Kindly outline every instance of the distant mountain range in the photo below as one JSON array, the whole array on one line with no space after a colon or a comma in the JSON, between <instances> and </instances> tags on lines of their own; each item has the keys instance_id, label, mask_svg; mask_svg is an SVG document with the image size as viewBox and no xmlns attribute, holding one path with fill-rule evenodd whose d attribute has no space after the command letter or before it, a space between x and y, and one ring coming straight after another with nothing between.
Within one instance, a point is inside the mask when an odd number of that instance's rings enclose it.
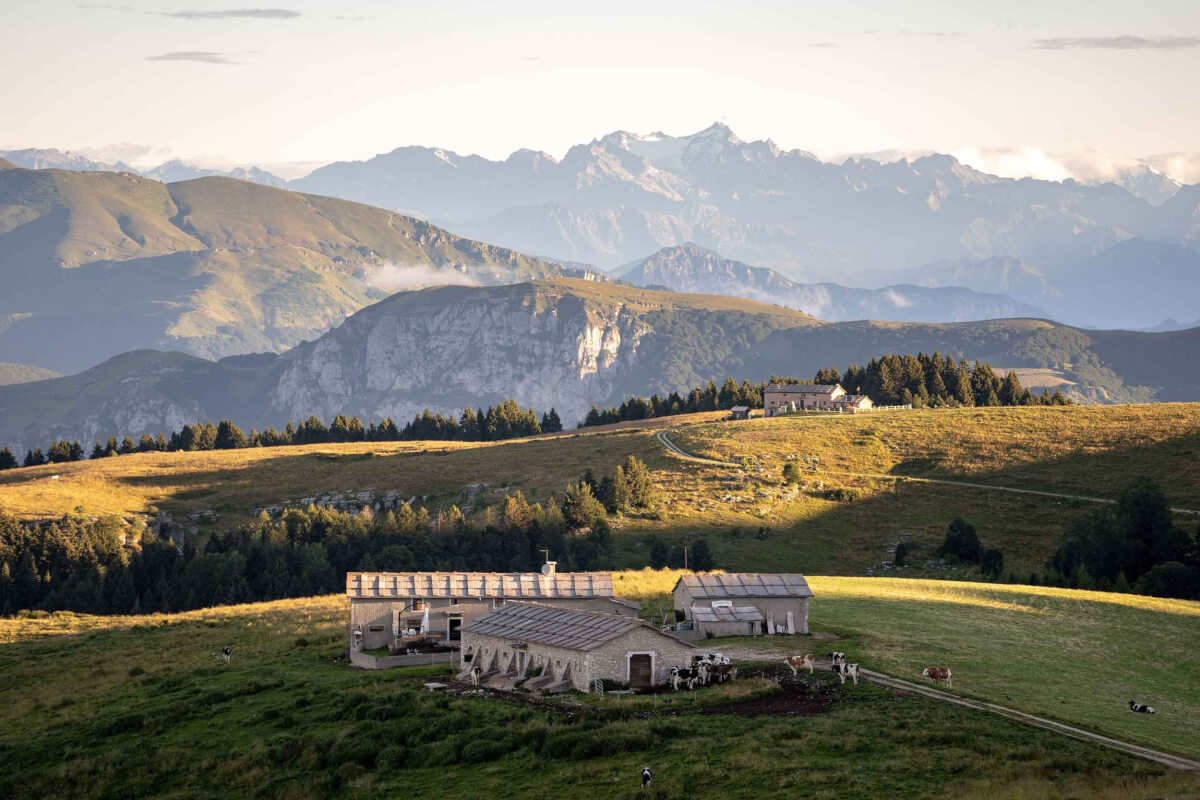
<instances>
[{"instance_id":1,"label":"distant mountain range","mask_svg":"<svg viewBox=\"0 0 1200 800\"><path fill-rule=\"evenodd\" d=\"M257 167L235 167L229 170L220 170L200 167L177 159L172 159L152 168L141 168L122 162L103 162L70 152L53 149L28 148L18 150L0 151L0 156L15 166L32 169L63 169L75 171L103 171L130 172L167 183L206 177L229 177L282 188L288 181Z\"/></svg>"},{"instance_id":2,"label":"distant mountain range","mask_svg":"<svg viewBox=\"0 0 1200 800\"><path fill-rule=\"evenodd\" d=\"M450 283L499 284L557 276L606 277L456 236L428 223L348 201L299 194L244 181L212 177L167 184L126 173L19 169L0 159L0 300L0 360L69 372L89 367L118 353L148 347L172 348L207 357L285 349L321 335L352 313L398 289Z\"/></svg>"},{"instance_id":3,"label":"distant mountain range","mask_svg":"<svg viewBox=\"0 0 1200 800\"><path fill-rule=\"evenodd\" d=\"M648 257L617 270L619 277L635 285L663 287L674 291L739 296L798 309L824 320L836 321L869 319L888 321L954 322L1019 317L1047 317L1046 312L1034 306L1017 302L1005 295L980 293L957 286L927 287L912 285L893 285L875 289L852 288L833 283L798 283L769 268L756 267L724 258L712 251L691 243L662 249Z\"/></svg>"},{"instance_id":4,"label":"distant mountain range","mask_svg":"<svg viewBox=\"0 0 1200 800\"><path fill-rule=\"evenodd\" d=\"M1065 391L1089 401L1200 400L1200 329L1168 333L1090 332L1039 320L1000 320L951 324L859 322L823 323L795 310L724 296L681 294L584 280L554 279L505 286L443 287L398 293L355 314L325 335L278 355L233 356L216 362L176 352L139 351L123 354L81 374L0 388L0 443L28 449L58 437L81 439L172 430L197 420L231 418L247 428L345 412L375 419L390 415L403 422L424 408L457 412L467 405L486 406L509 396L543 411L554 406L568 425L577 422L592 404L610 404L630 395L679 390L728 375L757 380L775 374L808 378L820 367L862 363L883 353L941 352L955 357L989 361L997 367L1049 369Z\"/></svg>"},{"instance_id":5,"label":"distant mountain range","mask_svg":"<svg viewBox=\"0 0 1200 800\"><path fill-rule=\"evenodd\" d=\"M413 213L468 235L530 252L614 268L661 248L690 241L747 263L771 267L793 279L847 282L860 270L900 270L948 260L1018 259L1042 269L1080 262L1134 235L1183 243L1200 238L1194 219L1200 199L1194 186L1175 191L1150 170L1119 185L1002 178L973 169L944 154L883 164L866 158L828 164L801 150L784 151L769 141L746 142L718 123L691 136L639 135L620 131L570 149L561 161L541 152L519 151L501 162L427 147L403 147L363 162L333 162L292 183L296 188Z\"/></svg>"},{"instance_id":6,"label":"distant mountain range","mask_svg":"<svg viewBox=\"0 0 1200 800\"><path fill-rule=\"evenodd\" d=\"M1013 314L1037 310L1067 323L1092 327L1151 328L1171 319L1192 319L1193 267L1200 244L1200 186L1183 186L1142 163L1121 171L1108 183L1002 178L970 168L950 156L935 154L885 163L862 157L829 164L802 150L782 150L770 141L744 141L722 124L688 136L640 135L619 131L570 149L562 159L524 149L500 161L428 147L402 147L362 162L334 162L286 185L290 189L357 201L429 221L459 234L565 264L590 264L616 271L665 247L693 243L740 262L770 269L795 283L877 288L909 283L922 287L961 287L977 293L1009 296ZM12 151L8 159L22 165L96 169L108 166L54 150ZM171 161L146 174L169 182L209 173ZM241 170L233 176L271 185L282 181L260 170ZM1138 276L1135 280L1113 282L1110 291L1100 276ZM960 316L979 318L971 299ZM888 302L863 306L889 312ZM1000 300L995 316L1009 314Z\"/></svg>"}]
</instances>

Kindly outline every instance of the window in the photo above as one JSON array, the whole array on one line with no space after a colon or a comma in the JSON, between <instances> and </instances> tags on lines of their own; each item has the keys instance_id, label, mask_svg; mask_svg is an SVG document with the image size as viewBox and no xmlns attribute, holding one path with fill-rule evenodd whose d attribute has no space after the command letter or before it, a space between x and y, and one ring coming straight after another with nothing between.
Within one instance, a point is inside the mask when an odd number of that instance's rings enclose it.
<instances>
[{"instance_id":1,"label":"window","mask_svg":"<svg viewBox=\"0 0 1200 800\"><path fill-rule=\"evenodd\" d=\"M459 602L459 598L450 598L449 601L449 605L454 606L458 605L460 601Z\"/></svg>"},{"instance_id":2,"label":"window","mask_svg":"<svg viewBox=\"0 0 1200 800\"><path fill-rule=\"evenodd\" d=\"M425 607L425 600L422 598L416 598L411 601L410 610L415 611L423 611Z\"/></svg>"},{"instance_id":3,"label":"window","mask_svg":"<svg viewBox=\"0 0 1200 800\"><path fill-rule=\"evenodd\" d=\"M499 608L505 604L505 599L501 598L497 598L492 600L492 608Z\"/></svg>"}]
</instances>

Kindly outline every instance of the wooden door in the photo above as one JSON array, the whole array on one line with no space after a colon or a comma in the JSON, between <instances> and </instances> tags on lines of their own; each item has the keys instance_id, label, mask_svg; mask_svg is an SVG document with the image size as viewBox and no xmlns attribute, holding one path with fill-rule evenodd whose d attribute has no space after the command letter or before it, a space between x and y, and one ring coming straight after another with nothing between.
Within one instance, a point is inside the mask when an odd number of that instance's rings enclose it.
<instances>
[{"instance_id":1,"label":"wooden door","mask_svg":"<svg viewBox=\"0 0 1200 800\"><path fill-rule=\"evenodd\" d=\"M652 666L652 660L650 654L636 654L629 657L629 668L630 686L642 688L650 687L653 683Z\"/></svg>"}]
</instances>

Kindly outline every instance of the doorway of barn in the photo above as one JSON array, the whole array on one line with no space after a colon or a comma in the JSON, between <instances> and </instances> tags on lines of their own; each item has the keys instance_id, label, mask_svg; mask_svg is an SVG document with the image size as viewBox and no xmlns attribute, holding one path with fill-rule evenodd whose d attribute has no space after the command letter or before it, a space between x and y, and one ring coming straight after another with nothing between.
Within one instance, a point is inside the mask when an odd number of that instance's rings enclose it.
<instances>
[{"instance_id":1,"label":"doorway of barn","mask_svg":"<svg viewBox=\"0 0 1200 800\"><path fill-rule=\"evenodd\" d=\"M631 654L629 658L629 686L639 688L647 688L652 686L652 657L648 654Z\"/></svg>"},{"instance_id":2,"label":"doorway of barn","mask_svg":"<svg viewBox=\"0 0 1200 800\"><path fill-rule=\"evenodd\" d=\"M463 621L461 617L450 617L448 620L448 641L461 641L461 628L463 624Z\"/></svg>"}]
</instances>

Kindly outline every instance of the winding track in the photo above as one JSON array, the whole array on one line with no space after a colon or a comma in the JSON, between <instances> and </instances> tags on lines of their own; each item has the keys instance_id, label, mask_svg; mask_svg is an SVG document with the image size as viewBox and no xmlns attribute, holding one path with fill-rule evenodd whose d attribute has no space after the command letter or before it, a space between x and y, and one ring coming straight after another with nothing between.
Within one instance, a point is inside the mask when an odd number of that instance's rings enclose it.
<instances>
[{"instance_id":1,"label":"winding track","mask_svg":"<svg viewBox=\"0 0 1200 800\"><path fill-rule=\"evenodd\" d=\"M1096 743L1112 749L1160 763L1175 768L1200 773L1200 762L1190 759L1158 751L1058 722L987 702L971 699L876 672L860 668L860 674L865 680L888 688L917 693L935 699L978 710L997 714L1026 724L1056 732L1079 740Z\"/></svg>"},{"instance_id":2,"label":"winding track","mask_svg":"<svg viewBox=\"0 0 1200 800\"><path fill-rule=\"evenodd\" d=\"M1115 504L1116 500L1089 496L1010 487L951 480L832 470L821 470L824 475L837 475L902 482L915 482L1012 493L1104 504ZM739 467L737 463L699 457L686 452L672 442L666 431L660 431L654 435L671 453L686 460L709 465L731 467ZM1200 516L1200 510L1181 508L1171 508L1172 513Z\"/></svg>"},{"instance_id":3,"label":"winding track","mask_svg":"<svg viewBox=\"0 0 1200 800\"><path fill-rule=\"evenodd\" d=\"M983 701L971 699L869 670L859 668L863 679L888 688L911 692L965 707L996 714L1033 726L1056 732L1080 740L1090 742L1178 769L1200 772L1200 762L1194 760L1144 747L1034 715ZM836 473L861 477L919 481L971 488L986 489L1111 504L1116 501L1107 499L954 481L844 472ZM669 452L688 461L716 466L739 467L736 463L699 457L686 452L673 443L665 431L659 431L654 435ZM1171 509L1178 513L1200 515L1200 511L1185 509ZM775 654L757 654L753 657L775 658Z\"/></svg>"}]
</instances>

